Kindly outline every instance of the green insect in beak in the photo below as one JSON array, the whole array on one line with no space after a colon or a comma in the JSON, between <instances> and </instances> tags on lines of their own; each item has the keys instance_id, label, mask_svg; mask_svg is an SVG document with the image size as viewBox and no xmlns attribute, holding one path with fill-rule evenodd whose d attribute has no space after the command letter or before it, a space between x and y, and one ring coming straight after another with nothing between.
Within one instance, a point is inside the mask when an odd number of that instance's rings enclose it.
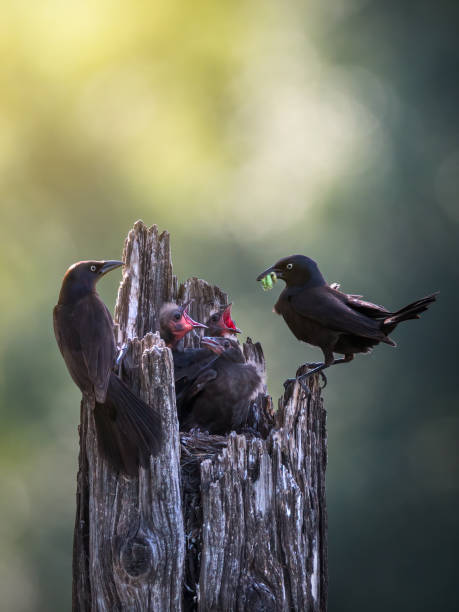
<instances>
[{"instance_id":1,"label":"green insect in beak","mask_svg":"<svg viewBox=\"0 0 459 612\"><path fill-rule=\"evenodd\" d=\"M277 277L274 271L272 272L271 272L263 278L261 280L262 287L264 291L267 291L272 289L273 288L273 284L277 281Z\"/></svg>"}]
</instances>

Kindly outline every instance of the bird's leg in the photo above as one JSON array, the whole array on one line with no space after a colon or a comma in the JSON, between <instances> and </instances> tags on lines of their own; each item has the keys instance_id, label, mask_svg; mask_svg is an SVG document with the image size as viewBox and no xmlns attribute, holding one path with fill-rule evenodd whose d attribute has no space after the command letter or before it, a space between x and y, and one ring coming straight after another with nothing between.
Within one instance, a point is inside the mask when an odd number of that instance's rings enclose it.
<instances>
[{"instance_id":1,"label":"bird's leg","mask_svg":"<svg viewBox=\"0 0 459 612\"><path fill-rule=\"evenodd\" d=\"M336 365L342 363L346 363L351 362L354 356L353 354L348 354L343 358L335 359L333 363L330 365Z\"/></svg>"},{"instance_id":2,"label":"bird's leg","mask_svg":"<svg viewBox=\"0 0 459 612\"><path fill-rule=\"evenodd\" d=\"M334 361L333 351L330 349L323 349L324 355L324 363L311 363L306 365L313 368L305 373L298 377L298 381L305 392L309 395L309 389L305 381L311 376L319 372L321 376L324 383L322 389L327 385L327 379L323 371L325 369L332 365Z\"/></svg>"},{"instance_id":3,"label":"bird's leg","mask_svg":"<svg viewBox=\"0 0 459 612\"><path fill-rule=\"evenodd\" d=\"M283 385L285 390L290 383L294 383L298 381L303 389L308 396L309 394L309 390L307 386L303 383L302 378L307 376L303 375L297 378L289 378L284 381ZM302 367L306 366L309 368L322 368L324 364L322 362L318 363L317 362L311 363L307 362ZM326 386L327 380L325 375L322 371L321 374L324 384L322 388ZM314 372L307 372L308 375Z\"/></svg>"},{"instance_id":4,"label":"bird's leg","mask_svg":"<svg viewBox=\"0 0 459 612\"><path fill-rule=\"evenodd\" d=\"M321 388L325 388L327 384L327 378L323 371L324 367L324 363L322 362L308 362L308 363L303 364L309 368L314 368L308 372L308 375L317 372L319 372L321 376L323 384ZM302 384L303 388L305 387ZM292 379L295 380L297 379Z\"/></svg>"},{"instance_id":5,"label":"bird's leg","mask_svg":"<svg viewBox=\"0 0 459 612\"><path fill-rule=\"evenodd\" d=\"M325 369L333 365L350 362L354 358L354 354L349 354L345 355L345 357L337 359L333 359L333 354L331 354L331 360L328 354L324 363L312 364L306 364L309 366L315 366L304 374L297 378L304 390L305 386L302 379L308 379L312 374L320 373L324 383L322 387L324 389L327 383L327 379L323 371Z\"/></svg>"},{"instance_id":6,"label":"bird's leg","mask_svg":"<svg viewBox=\"0 0 459 612\"><path fill-rule=\"evenodd\" d=\"M328 366L324 363L320 363L310 364L303 364L309 367L312 365L316 366L312 369L296 378L291 379L287 379L284 383L284 387L285 389L290 382L298 382L306 395L306 397L310 397L310 391L308 386L305 381L311 375L317 372L321 374L322 379L324 383L322 387L323 389L327 383L327 379L325 375L322 370Z\"/></svg>"},{"instance_id":7,"label":"bird's leg","mask_svg":"<svg viewBox=\"0 0 459 612\"><path fill-rule=\"evenodd\" d=\"M322 379L322 389L326 387L328 381L326 376L324 372L323 373L324 366L327 367L324 363L320 362L319 363L315 362L314 363L310 363L306 364L308 367L313 369L308 372L308 374L312 373L317 372L319 373Z\"/></svg>"},{"instance_id":8,"label":"bird's leg","mask_svg":"<svg viewBox=\"0 0 459 612\"><path fill-rule=\"evenodd\" d=\"M320 388L324 388L327 384L327 378L323 371L326 368L330 366L325 363L316 363L314 364L305 364L309 366L314 365L315 367L298 377L297 379L304 391L309 395L309 389L305 382L303 382L303 379L307 379L315 373L319 373L321 377L324 385Z\"/></svg>"},{"instance_id":9,"label":"bird's leg","mask_svg":"<svg viewBox=\"0 0 459 612\"><path fill-rule=\"evenodd\" d=\"M305 375L303 375L294 380L298 381L298 382L303 390L307 398L309 398L310 394L310 391L308 386L303 380L304 377L305 379Z\"/></svg>"},{"instance_id":10,"label":"bird's leg","mask_svg":"<svg viewBox=\"0 0 459 612\"><path fill-rule=\"evenodd\" d=\"M285 380L283 384L284 388L284 390L286 390L289 384L299 382L303 390L306 394L308 397L309 395L309 391L308 386L304 384L302 380L306 375L302 375L297 378L289 378ZM325 386L327 381L325 376L326 375L322 374L322 377L325 382L324 386ZM310 365L308 364L303 364L306 365Z\"/></svg>"},{"instance_id":11,"label":"bird's leg","mask_svg":"<svg viewBox=\"0 0 459 612\"><path fill-rule=\"evenodd\" d=\"M354 354L353 354L349 353L351 354L346 354L343 358L335 359L331 365L335 365L343 363L347 363L353 360L354 356Z\"/></svg>"}]
</instances>

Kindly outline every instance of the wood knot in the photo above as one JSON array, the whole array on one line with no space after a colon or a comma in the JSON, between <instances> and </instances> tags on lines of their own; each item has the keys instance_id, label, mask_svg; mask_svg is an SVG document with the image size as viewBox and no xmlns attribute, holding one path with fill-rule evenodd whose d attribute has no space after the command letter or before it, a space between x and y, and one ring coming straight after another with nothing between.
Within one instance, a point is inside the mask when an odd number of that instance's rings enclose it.
<instances>
[{"instance_id":1,"label":"wood knot","mask_svg":"<svg viewBox=\"0 0 459 612\"><path fill-rule=\"evenodd\" d=\"M153 560L152 548L149 541L140 537L136 537L126 541L121 549L120 556L120 561L123 568L128 575L136 578L145 574L151 571Z\"/></svg>"}]
</instances>

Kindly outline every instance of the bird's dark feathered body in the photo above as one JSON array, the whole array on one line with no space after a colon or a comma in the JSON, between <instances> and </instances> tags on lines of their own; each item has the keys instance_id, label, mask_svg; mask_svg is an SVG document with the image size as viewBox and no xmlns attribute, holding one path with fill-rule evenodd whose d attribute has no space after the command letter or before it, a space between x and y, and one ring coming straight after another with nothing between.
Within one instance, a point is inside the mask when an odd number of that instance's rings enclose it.
<instances>
[{"instance_id":1,"label":"bird's dark feathered body","mask_svg":"<svg viewBox=\"0 0 459 612\"><path fill-rule=\"evenodd\" d=\"M363 352L382 341L389 344L394 344L382 328L380 319L372 318L382 314L376 305L373 309L366 308L367 315L360 311L356 306L356 300L351 304L346 295L327 286L319 286L300 293L290 292L287 287L282 292L274 308L277 313L282 315L288 326L298 339L323 348L324 352L329 348L334 352L346 354L350 353Z\"/></svg>"},{"instance_id":2,"label":"bird's dark feathered body","mask_svg":"<svg viewBox=\"0 0 459 612\"><path fill-rule=\"evenodd\" d=\"M215 362L218 356L208 348L203 347L198 349L173 350L176 387L177 406L179 413L179 418L181 418L181 412L183 401L191 385L198 375ZM206 322L207 330L207 336L214 338L228 337L231 338L242 331L236 326L231 317L231 304L220 308L211 314Z\"/></svg>"},{"instance_id":3,"label":"bird's dark feathered body","mask_svg":"<svg viewBox=\"0 0 459 612\"><path fill-rule=\"evenodd\" d=\"M161 427L159 415L132 393L113 371L117 351L115 343L112 316L95 291L95 284L100 277L123 262L80 262L70 268L64 279L58 303L53 310L54 331L59 348L72 378L84 395L95 396L94 414L99 448L115 469L131 474L136 474L138 465L147 466L150 454L158 454L161 443Z\"/></svg>"},{"instance_id":4,"label":"bird's dark feathered body","mask_svg":"<svg viewBox=\"0 0 459 612\"><path fill-rule=\"evenodd\" d=\"M90 293L74 302L55 305L53 313L54 328L56 339L71 377L83 393L93 393L97 402L104 402L111 374L116 356L116 347L113 330L113 321L110 313L97 294Z\"/></svg>"},{"instance_id":5,"label":"bird's dark feathered body","mask_svg":"<svg viewBox=\"0 0 459 612\"><path fill-rule=\"evenodd\" d=\"M174 363L176 402L179 421L181 421L183 416L183 404L189 389L198 376L207 368L211 366L219 357L208 349L204 348L195 349L191 348L187 348L182 351L176 350L172 351Z\"/></svg>"},{"instance_id":6,"label":"bird's dark feathered body","mask_svg":"<svg viewBox=\"0 0 459 612\"><path fill-rule=\"evenodd\" d=\"M172 352L174 360L175 380L177 381L186 378L194 377L201 368L206 366L218 357L213 352L206 348L200 348L196 349L188 348L182 351L174 350Z\"/></svg>"},{"instance_id":7,"label":"bird's dark feathered body","mask_svg":"<svg viewBox=\"0 0 459 612\"><path fill-rule=\"evenodd\" d=\"M247 363L236 341L224 338L209 338L202 341L217 349L219 356L213 364L205 368L196 378L188 390L183 402L182 428L186 430L196 427L208 431L212 434L225 434L232 430L236 430L243 426L247 418L251 399L256 393L261 383L261 378L255 366Z\"/></svg>"},{"instance_id":8,"label":"bird's dark feathered body","mask_svg":"<svg viewBox=\"0 0 459 612\"><path fill-rule=\"evenodd\" d=\"M293 333L298 339L321 348L324 354L324 362L326 366L331 365L334 360L333 353L344 354L346 361L350 361L355 353L365 353L381 342L395 346L395 342L388 336L400 322L417 318L436 298L436 293L414 302L395 312L390 312L383 307L364 300L359 296L346 294L327 284L314 261L302 255L294 255L280 260L258 277L258 281L268 273L275 272L276 276L285 281L286 285L274 307L275 312L282 316Z\"/></svg>"},{"instance_id":9,"label":"bird's dark feathered body","mask_svg":"<svg viewBox=\"0 0 459 612\"><path fill-rule=\"evenodd\" d=\"M173 350L177 400L177 405L179 406L187 390L198 374L211 365L219 356L208 348L202 347L198 349ZM231 310L232 304L228 304L227 306L223 306L211 314L206 322L207 329L206 336L213 338L235 338L236 334L241 333L241 331L235 324L231 317Z\"/></svg>"}]
</instances>

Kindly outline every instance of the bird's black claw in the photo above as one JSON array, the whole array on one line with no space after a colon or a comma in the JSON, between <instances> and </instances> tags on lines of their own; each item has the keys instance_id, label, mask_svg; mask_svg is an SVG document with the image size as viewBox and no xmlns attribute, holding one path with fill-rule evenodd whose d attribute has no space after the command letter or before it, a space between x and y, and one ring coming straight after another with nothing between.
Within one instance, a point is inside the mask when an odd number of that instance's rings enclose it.
<instances>
[{"instance_id":1,"label":"bird's black claw","mask_svg":"<svg viewBox=\"0 0 459 612\"><path fill-rule=\"evenodd\" d=\"M296 379L305 393L307 398L308 397L310 396L310 390L307 384L308 383L303 382L303 379L307 379L308 377L308 373L305 373Z\"/></svg>"},{"instance_id":2,"label":"bird's black claw","mask_svg":"<svg viewBox=\"0 0 459 612\"><path fill-rule=\"evenodd\" d=\"M322 379L322 383L321 389L324 389L327 385L328 381L326 376L324 372L322 371L319 372L319 373Z\"/></svg>"},{"instance_id":3,"label":"bird's black claw","mask_svg":"<svg viewBox=\"0 0 459 612\"><path fill-rule=\"evenodd\" d=\"M309 396L310 392L308 387L307 389L302 379L308 380L307 379L315 374L319 374L322 380L322 384L321 389L325 388L327 384L327 377L323 371L324 367L326 367L324 363L309 363L304 365L311 369L306 372L297 378L300 383L303 389Z\"/></svg>"}]
</instances>

